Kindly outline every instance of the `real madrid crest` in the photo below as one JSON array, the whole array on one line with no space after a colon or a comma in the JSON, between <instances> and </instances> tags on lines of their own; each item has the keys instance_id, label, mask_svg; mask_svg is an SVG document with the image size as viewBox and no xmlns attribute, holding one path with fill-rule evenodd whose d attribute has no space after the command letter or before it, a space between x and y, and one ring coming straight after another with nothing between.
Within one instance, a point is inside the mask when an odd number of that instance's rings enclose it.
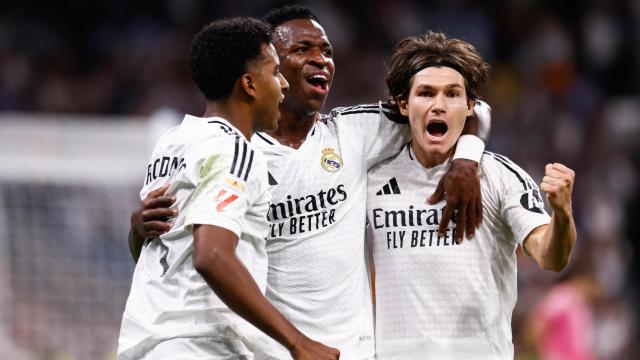
<instances>
[{"instance_id":1,"label":"real madrid crest","mask_svg":"<svg viewBox=\"0 0 640 360\"><path fill-rule=\"evenodd\" d=\"M333 147L326 147L322 149L321 165L325 170L329 172L334 173L340 170L343 165L343 161L339 154L335 153Z\"/></svg>"}]
</instances>

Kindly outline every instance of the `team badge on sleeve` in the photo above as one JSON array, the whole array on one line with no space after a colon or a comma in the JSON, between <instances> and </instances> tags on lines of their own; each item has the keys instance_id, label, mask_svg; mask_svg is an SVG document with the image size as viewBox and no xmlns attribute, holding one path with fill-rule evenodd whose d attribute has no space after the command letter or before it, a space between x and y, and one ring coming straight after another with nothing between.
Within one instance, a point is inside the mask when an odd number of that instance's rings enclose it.
<instances>
[{"instance_id":1,"label":"team badge on sleeve","mask_svg":"<svg viewBox=\"0 0 640 360\"><path fill-rule=\"evenodd\" d=\"M539 213L543 213L544 204L541 197L538 187L530 181L526 181L529 188L521 197L520 200L521 205L526 209L532 212Z\"/></svg>"},{"instance_id":2,"label":"team badge on sleeve","mask_svg":"<svg viewBox=\"0 0 640 360\"><path fill-rule=\"evenodd\" d=\"M343 165L343 161L339 154L335 153L333 147L326 147L322 150L321 165L324 169L329 172L334 173L340 170Z\"/></svg>"},{"instance_id":3,"label":"team badge on sleeve","mask_svg":"<svg viewBox=\"0 0 640 360\"><path fill-rule=\"evenodd\" d=\"M216 211L220 212L224 211L224 208L235 201L239 196L231 191L223 188L218 191L214 199L214 203L216 204Z\"/></svg>"},{"instance_id":4,"label":"team badge on sleeve","mask_svg":"<svg viewBox=\"0 0 640 360\"><path fill-rule=\"evenodd\" d=\"M240 197L240 193L244 192L246 183L236 177L231 175L228 175L223 178L222 184L219 189L213 192L215 194L214 201L216 209L219 212L223 211L225 207L231 204Z\"/></svg>"}]
</instances>

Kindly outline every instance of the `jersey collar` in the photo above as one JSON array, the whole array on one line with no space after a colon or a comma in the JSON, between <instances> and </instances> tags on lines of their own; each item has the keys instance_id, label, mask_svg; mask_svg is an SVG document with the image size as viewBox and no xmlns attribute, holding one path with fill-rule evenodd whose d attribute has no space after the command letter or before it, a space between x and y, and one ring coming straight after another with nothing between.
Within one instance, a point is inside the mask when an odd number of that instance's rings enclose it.
<instances>
[{"instance_id":1,"label":"jersey collar","mask_svg":"<svg viewBox=\"0 0 640 360\"><path fill-rule=\"evenodd\" d=\"M245 140L247 140L240 130L239 130L228 121L221 117L208 117L204 118L202 117L198 117L186 114L183 121L183 124L202 124L203 121L205 121L209 124L218 125L223 127L234 133L239 136Z\"/></svg>"},{"instance_id":2,"label":"jersey collar","mask_svg":"<svg viewBox=\"0 0 640 360\"><path fill-rule=\"evenodd\" d=\"M417 167L423 170L423 171L428 177L441 176L447 171L450 166L452 161L452 157L449 157L446 161L439 165L429 168L424 167L416 158L415 154L412 148L412 141L411 141L405 145L406 149L406 155L411 162Z\"/></svg>"}]
</instances>

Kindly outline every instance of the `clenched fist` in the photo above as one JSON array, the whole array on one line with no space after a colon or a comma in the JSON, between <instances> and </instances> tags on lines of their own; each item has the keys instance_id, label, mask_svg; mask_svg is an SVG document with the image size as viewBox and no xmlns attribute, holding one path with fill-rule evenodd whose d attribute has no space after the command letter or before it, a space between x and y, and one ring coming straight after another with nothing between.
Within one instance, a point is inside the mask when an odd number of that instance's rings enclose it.
<instances>
[{"instance_id":1,"label":"clenched fist","mask_svg":"<svg viewBox=\"0 0 640 360\"><path fill-rule=\"evenodd\" d=\"M554 212L561 212L567 214L571 214L572 205L571 202L571 196L573 188L575 176L574 171L562 164L558 163L554 163L545 165L545 175L540 185L541 190L546 193L547 202Z\"/></svg>"},{"instance_id":2,"label":"clenched fist","mask_svg":"<svg viewBox=\"0 0 640 360\"><path fill-rule=\"evenodd\" d=\"M338 360L340 356L340 352L337 349L328 347L320 343L310 339L301 334L300 338L291 351L292 357L296 360Z\"/></svg>"}]
</instances>

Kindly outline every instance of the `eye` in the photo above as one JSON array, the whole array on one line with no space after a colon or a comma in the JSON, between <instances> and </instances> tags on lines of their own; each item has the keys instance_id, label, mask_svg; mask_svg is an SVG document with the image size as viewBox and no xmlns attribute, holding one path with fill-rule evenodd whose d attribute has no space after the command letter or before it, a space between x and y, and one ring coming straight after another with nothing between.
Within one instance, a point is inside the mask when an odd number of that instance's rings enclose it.
<instances>
[{"instance_id":1,"label":"eye","mask_svg":"<svg viewBox=\"0 0 640 360\"><path fill-rule=\"evenodd\" d=\"M331 49L325 49L323 52L323 54L325 57L332 58L333 56L333 50Z\"/></svg>"},{"instance_id":2,"label":"eye","mask_svg":"<svg viewBox=\"0 0 640 360\"><path fill-rule=\"evenodd\" d=\"M458 91L456 90L452 90L447 93L448 98L449 97L458 97L460 95Z\"/></svg>"},{"instance_id":3,"label":"eye","mask_svg":"<svg viewBox=\"0 0 640 360\"><path fill-rule=\"evenodd\" d=\"M433 96L433 92L428 90L419 90L417 94L416 95L420 97L431 97Z\"/></svg>"},{"instance_id":4,"label":"eye","mask_svg":"<svg viewBox=\"0 0 640 360\"><path fill-rule=\"evenodd\" d=\"M297 48L296 48L294 52L298 54L303 54L307 52L308 52L308 47L304 46L302 46Z\"/></svg>"}]
</instances>

